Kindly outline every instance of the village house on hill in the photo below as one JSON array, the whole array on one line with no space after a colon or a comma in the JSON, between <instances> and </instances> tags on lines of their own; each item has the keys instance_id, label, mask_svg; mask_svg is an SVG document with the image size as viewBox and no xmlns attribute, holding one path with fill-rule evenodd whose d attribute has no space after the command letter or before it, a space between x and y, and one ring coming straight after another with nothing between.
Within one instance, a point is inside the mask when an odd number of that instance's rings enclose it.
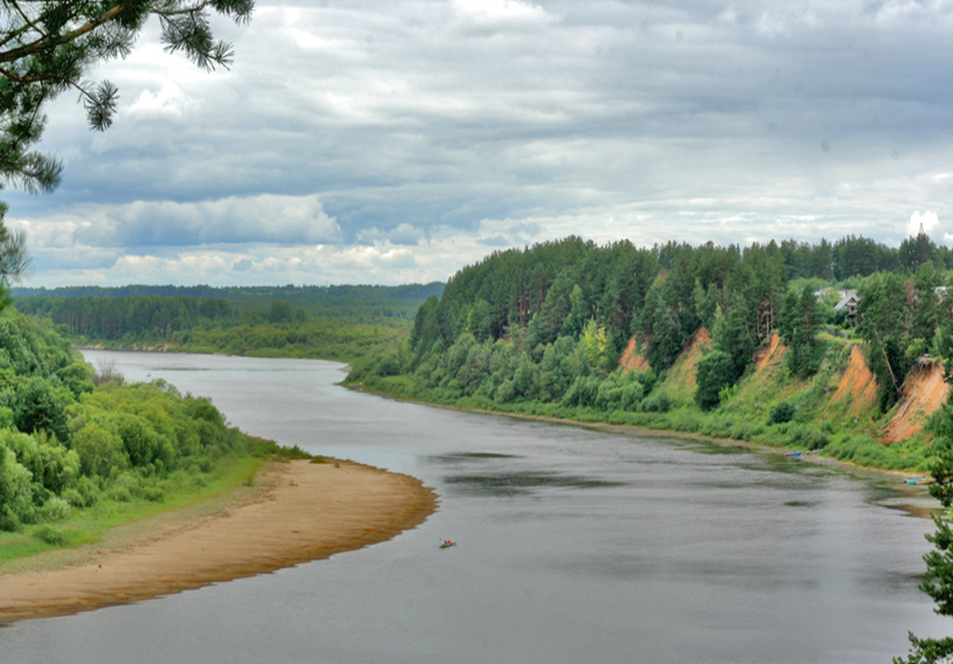
<instances>
[{"instance_id":1,"label":"village house on hill","mask_svg":"<svg viewBox=\"0 0 953 664\"><path fill-rule=\"evenodd\" d=\"M839 299L834 307L835 311L845 311L848 325L852 327L856 326L856 312L860 299L856 290L838 290ZM814 293L820 302L827 292L833 290L830 288L825 288Z\"/></svg>"}]
</instances>

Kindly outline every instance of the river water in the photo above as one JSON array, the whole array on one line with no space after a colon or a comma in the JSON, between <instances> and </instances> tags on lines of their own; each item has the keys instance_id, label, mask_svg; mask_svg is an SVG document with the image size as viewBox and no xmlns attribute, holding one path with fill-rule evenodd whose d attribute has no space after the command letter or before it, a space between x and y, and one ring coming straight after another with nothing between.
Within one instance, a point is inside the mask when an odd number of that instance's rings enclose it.
<instances>
[{"instance_id":1,"label":"river water","mask_svg":"<svg viewBox=\"0 0 953 664\"><path fill-rule=\"evenodd\" d=\"M885 662L906 652L908 629L922 636L945 634L953 625L932 613L932 601L916 589L932 521L912 514L923 499L892 481L862 479L825 467L772 454L664 437L643 437L426 407L352 392L334 385L344 377L342 365L330 362L158 354L88 352L92 365L108 360L131 381L161 378L192 394L210 396L232 423L251 433L327 455L357 460L419 477L441 495L440 509L419 527L381 544L288 569L126 606L112 607L67 617L19 622L0 631L0 663L216 662L473 662L818 663ZM458 541L456 548L439 549L444 537Z\"/></svg>"}]
</instances>

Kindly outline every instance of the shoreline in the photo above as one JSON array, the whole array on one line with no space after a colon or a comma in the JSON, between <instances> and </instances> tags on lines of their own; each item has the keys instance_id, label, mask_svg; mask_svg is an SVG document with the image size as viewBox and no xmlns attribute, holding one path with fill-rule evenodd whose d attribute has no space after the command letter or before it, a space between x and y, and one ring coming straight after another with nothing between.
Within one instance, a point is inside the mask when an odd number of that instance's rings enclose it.
<instances>
[{"instance_id":1,"label":"shoreline","mask_svg":"<svg viewBox=\"0 0 953 664\"><path fill-rule=\"evenodd\" d=\"M363 383L347 383L343 381L337 384L348 389L395 401L465 412L583 427L637 436L666 437L702 441L722 445L773 453L784 454L793 450L789 448L759 444L737 439L719 438L691 432L685 432L663 429L655 429L603 422L589 422L551 416L490 410L486 409L465 407L394 396L386 392L366 388ZM833 467L858 476L905 479L922 476L922 474L911 471L866 467L811 452L800 456L802 460ZM157 347L130 350L126 352L152 352L160 354L180 352L167 347L161 349ZM350 373L351 365L348 361L323 358L288 358L293 359L318 359L342 364L344 374ZM73 346L81 350L122 350L108 348L102 345L90 346Z\"/></svg>"},{"instance_id":2,"label":"shoreline","mask_svg":"<svg viewBox=\"0 0 953 664\"><path fill-rule=\"evenodd\" d=\"M436 492L415 478L349 461L330 460L318 465L305 460L276 463L255 480L259 488L251 498L237 494L221 508L210 514L186 514L166 513L137 526L138 535L116 545L92 544L70 551L69 562L64 565L51 556L49 565L23 571L0 571L0 624L65 615L172 594L216 583L265 573L383 542L423 523L437 508Z\"/></svg>"},{"instance_id":3,"label":"shoreline","mask_svg":"<svg viewBox=\"0 0 953 664\"><path fill-rule=\"evenodd\" d=\"M363 383L346 384L341 382L342 387L396 401L482 415L509 417L515 419L579 427L625 435L659 438L669 438L700 441L729 447L733 447L783 455L796 450L789 448L753 443L742 440L709 436L693 432L687 432L594 421L584 421L552 416L464 407L393 396L388 393L365 388ZM813 452L801 453L800 460L827 466L858 476L870 478L895 478L901 480L923 475L911 471L866 467Z\"/></svg>"},{"instance_id":4,"label":"shoreline","mask_svg":"<svg viewBox=\"0 0 953 664\"><path fill-rule=\"evenodd\" d=\"M603 422L587 422L551 416L507 412L442 404L397 397L371 390L364 390L361 384L341 384L345 387L392 400L481 415L510 417L514 419L585 428L592 430L622 435L697 441L725 447L729 447L782 456L793 450L788 448L753 443L741 440L708 436L697 433L655 429ZM803 462L833 469L851 476L869 481L897 481L890 488L906 496L904 511L916 518L930 519L934 513L942 509L940 503L931 496L924 485L907 485L903 480L922 475L911 471L871 468L821 455L813 452L808 452L790 460L792 464Z\"/></svg>"}]
</instances>

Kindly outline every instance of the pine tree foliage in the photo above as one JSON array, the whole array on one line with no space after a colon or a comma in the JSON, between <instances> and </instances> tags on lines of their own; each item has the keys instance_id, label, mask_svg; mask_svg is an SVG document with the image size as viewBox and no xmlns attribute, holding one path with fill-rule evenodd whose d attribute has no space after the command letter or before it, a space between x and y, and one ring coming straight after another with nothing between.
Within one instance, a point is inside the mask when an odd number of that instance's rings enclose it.
<instances>
[{"instance_id":1,"label":"pine tree foliage","mask_svg":"<svg viewBox=\"0 0 953 664\"><path fill-rule=\"evenodd\" d=\"M86 78L87 72L98 63L127 56L150 16L160 21L165 49L171 53L182 52L196 65L207 70L231 65L233 50L231 44L213 37L209 17L214 12L240 23L249 21L255 0L0 0L0 189L10 185L34 193L54 190L59 181L63 165L56 158L34 150L48 122L43 107L62 92L73 90L79 93L91 128L102 132L112 124L119 96L118 88L108 80L93 82ZM9 280L18 278L29 264L22 234L8 231L2 222L8 207L0 201L0 305L9 303Z\"/></svg>"},{"instance_id":2,"label":"pine tree foliage","mask_svg":"<svg viewBox=\"0 0 953 664\"><path fill-rule=\"evenodd\" d=\"M927 570L919 588L936 602L935 613L953 617L953 529L950 518L953 507L953 396L950 401L944 405L933 425L936 431L934 443L935 459L929 470L934 481L929 487L930 494L942 504L942 510L932 515L937 530L925 537L935 547L924 556ZM937 664L953 662L953 636L938 638L920 638L911 633L909 637L912 646L906 659L894 658L894 664ZM950 337L949 328L937 331L938 342L935 347L944 360L946 367L953 366L953 354L947 341ZM944 377L949 383L951 378L948 372Z\"/></svg>"},{"instance_id":3,"label":"pine tree foliage","mask_svg":"<svg viewBox=\"0 0 953 664\"><path fill-rule=\"evenodd\" d=\"M33 151L45 127L44 105L63 92L73 90L80 94L91 129L104 130L112 124L118 98L118 88L108 80L93 82L84 77L94 64L128 55L149 17L156 17L160 21L165 49L171 53L182 52L196 65L207 70L230 65L233 52L231 44L214 38L209 20L213 12L242 23L249 21L255 0L0 0L0 154L0 186L13 185L32 192L47 191L56 187L62 166L55 158Z\"/></svg>"},{"instance_id":4,"label":"pine tree foliage","mask_svg":"<svg viewBox=\"0 0 953 664\"><path fill-rule=\"evenodd\" d=\"M26 250L25 234L20 230L10 230L2 223L7 209L6 205L0 200L0 309L10 305L12 300L10 293L10 282L16 280L29 268L31 262Z\"/></svg>"}]
</instances>

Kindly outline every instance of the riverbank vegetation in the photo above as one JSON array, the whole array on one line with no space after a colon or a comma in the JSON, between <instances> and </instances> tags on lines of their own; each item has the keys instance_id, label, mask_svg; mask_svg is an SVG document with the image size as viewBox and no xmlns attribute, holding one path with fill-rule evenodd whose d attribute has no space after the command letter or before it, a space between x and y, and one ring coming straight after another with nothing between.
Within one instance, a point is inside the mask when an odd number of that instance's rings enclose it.
<instances>
[{"instance_id":1,"label":"riverbank vegetation","mask_svg":"<svg viewBox=\"0 0 953 664\"><path fill-rule=\"evenodd\" d=\"M299 450L281 448L271 442L253 438L228 425L223 415L205 398L182 394L165 382L128 385L108 367L98 374L48 322L38 322L7 307L0 311L0 552L0 562L47 549L92 541L108 528L159 511L183 506L246 481L266 459L308 456Z\"/></svg>"},{"instance_id":2,"label":"riverbank vegetation","mask_svg":"<svg viewBox=\"0 0 953 664\"><path fill-rule=\"evenodd\" d=\"M442 284L398 286L268 287L213 287L131 286L111 288L75 287L52 289L15 289L16 307L22 312L55 323L78 346L117 349L154 349L267 357L272 356L329 359L349 361L367 354L372 348L408 337L415 314L427 297L442 292Z\"/></svg>"},{"instance_id":3,"label":"riverbank vegetation","mask_svg":"<svg viewBox=\"0 0 953 664\"><path fill-rule=\"evenodd\" d=\"M670 244L640 249L625 240L602 247L575 237L522 249L497 252L453 275L440 298L431 296L418 311L410 338L355 362L348 381L393 396L457 406L696 433L820 453L868 467L925 471L941 415L934 415L949 390L942 379L953 301L946 296L951 254L922 234L893 249L858 236L812 244L789 241L747 247Z\"/></svg>"},{"instance_id":4,"label":"riverbank vegetation","mask_svg":"<svg viewBox=\"0 0 953 664\"><path fill-rule=\"evenodd\" d=\"M442 291L441 285L392 287L348 286L325 288L190 288L135 286L119 288L16 289L16 310L8 306L0 310L0 539L0 562L51 548L75 545L97 539L109 528L159 512L188 505L248 481L266 459L309 456L297 449L288 449L246 435L231 426L207 398L181 394L164 381L129 385L109 365L93 369L73 347L144 348L265 356L316 357L348 361L366 354L371 349L409 338L413 317L426 296Z\"/></svg>"}]
</instances>

